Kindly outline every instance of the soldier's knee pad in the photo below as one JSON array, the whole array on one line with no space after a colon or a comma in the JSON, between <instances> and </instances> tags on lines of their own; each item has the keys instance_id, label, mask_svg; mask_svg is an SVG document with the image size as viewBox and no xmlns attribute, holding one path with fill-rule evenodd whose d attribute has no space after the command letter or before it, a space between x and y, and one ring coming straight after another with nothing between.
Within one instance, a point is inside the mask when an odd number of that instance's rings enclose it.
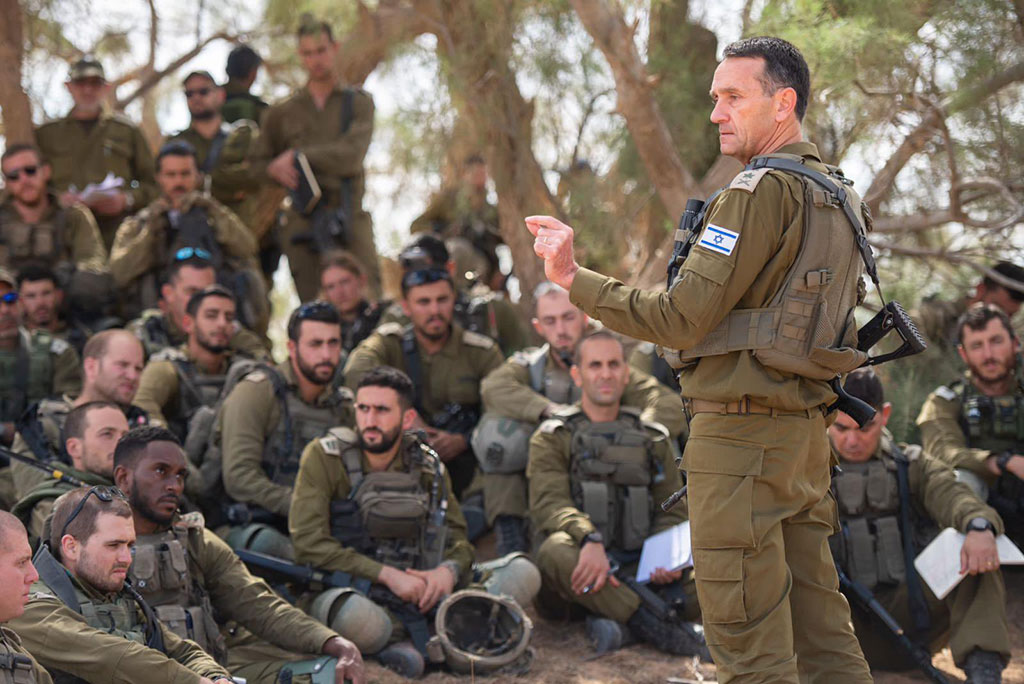
<instances>
[{"instance_id":1,"label":"soldier's knee pad","mask_svg":"<svg viewBox=\"0 0 1024 684\"><path fill-rule=\"evenodd\" d=\"M388 643L392 635L393 626L389 616L384 610L369 599L350 588L332 588L318 595L310 607L310 612L313 617L356 644L362 654L373 654L383 649Z\"/></svg>"},{"instance_id":2,"label":"soldier's knee pad","mask_svg":"<svg viewBox=\"0 0 1024 684\"><path fill-rule=\"evenodd\" d=\"M492 413L486 413L480 419L471 436L471 445L483 472L503 474L521 473L525 471L528 459L529 440L536 426L530 423L519 421Z\"/></svg>"},{"instance_id":3,"label":"soldier's knee pad","mask_svg":"<svg viewBox=\"0 0 1024 684\"><path fill-rule=\"evenodd\" d=\"M536 554L537 565L541 572L549 575L556 574L559 568L567 567L571 570L575 565L578 558L579 548L568 534L563 532L557 532L546 538L539 548Z\"/></svg>"},{"instance_id":4,"label":"soldier's knee pad","mask_svg":"<svg viewBox=\"0 0 1024 684\"><path fill-rule=\"evenodd\" d=\"M983 501L987 501L989 493L989 488L977 474L967 469L957 468L955 471L957 481L964 483Z\"/></svg>"},{"instance_id":5,"label":"soldier's knee pad","mask_svg":"<svg viewBox=\"0 0 1024 684\"><path fill-rule=\"evenodd\" d=\"M246 525L232 528L227 535L226 542L233 549L248 550L290 560L294 560L294 551L293 546L289 538L276 529L268 525L260 523L253 523Z\"/></svg>"},{"instance_id":6,"label":"soldier's knee pad","mask_svg":"<svg viewBox=\"0 0 1024 684\"><path fill-rule=\"evenodd\" d=\"M540 572L536 565L523 553L512 553L497 559L476 565L478 570L489 572L489 576L483 582L487 592L496 595L506 595L511 597L521 606L528 606L533 600L540 588L541 582Z\"/></svg>"}]
</instances>

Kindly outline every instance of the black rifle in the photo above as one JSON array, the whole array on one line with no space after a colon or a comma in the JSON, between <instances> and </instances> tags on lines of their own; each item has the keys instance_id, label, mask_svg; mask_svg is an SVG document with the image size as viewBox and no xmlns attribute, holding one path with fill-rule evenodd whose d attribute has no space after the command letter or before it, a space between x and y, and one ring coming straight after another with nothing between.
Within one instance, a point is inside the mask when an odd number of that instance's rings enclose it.
<instances>
[{"instance_id":1,"label":"black rifle","mask_svg":"<svg viewBox=\"0 0 1024 684\"><path fill-rule=\"evenodd\" d=\"M87 486L84 482L79 479L68 474L61 469L50 464L31 457L20 454L6 448L0 447L0 458L5 458L9 461L16 460L30 466L42 471L54 480L66 483L76 487L82 487Z\"/></svg>"},{"instance_id":2,"label":"black rifle","mask_svg":"<svg viewBox=\"0 0 1024 684\"><path fill-rule=\"evenodd\" d=\"M948 681L942 673L933 666L930 653L925 648L911 640L900 625L893 617L878 601L870 590L862 584L848 577L841 567L837 563L836 570L839 578L840 588L844 595L863 610L879 619L896 643L911 659L922 673L931 681L937 684L948 684Z\"/></svg>"},{"instance_id":3,"label":"black rifle","mask_svg":"<svg viewBox=\"0 0 1024 684\"><path fill-rule=\"evenodd\" d=\"M448 432L467 435L471 432L479 421L481 413L478 406L461 404L450 402L443 406L441 410L430 416L429 423L431 427Z\"/></svg>"},{"instance_id":4,"label":"black rifle","mask_svg":"<svg viewBox=\"0 0 1024 684\"><path fill-rule=\"evenodd\" d=\"M344 246L348 244L348 216L343 208L332 208L322 201L309 217L309 230L291 237L292 244L307 244L316 254L323 254Z\"/></svg>"}]
</instances>

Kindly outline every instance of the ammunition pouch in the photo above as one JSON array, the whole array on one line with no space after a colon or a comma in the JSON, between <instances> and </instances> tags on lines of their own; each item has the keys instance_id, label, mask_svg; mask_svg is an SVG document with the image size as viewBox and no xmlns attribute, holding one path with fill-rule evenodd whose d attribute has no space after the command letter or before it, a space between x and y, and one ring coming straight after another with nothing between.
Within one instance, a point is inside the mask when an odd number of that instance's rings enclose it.
<instances>
[{"instance_id":1,"label":"ammunition pouch","mask_svg":"<svg viewBox=\"0 0 1024 684\"><path fill-rule=\"evenodd\" d=\"M410 477L407 473L388 472L368 474L357 494L356 498L367 534L373 539L416 539L425 522L430 509L429 494L420 488L417 473Z\"/></svg>"}]
</instances>

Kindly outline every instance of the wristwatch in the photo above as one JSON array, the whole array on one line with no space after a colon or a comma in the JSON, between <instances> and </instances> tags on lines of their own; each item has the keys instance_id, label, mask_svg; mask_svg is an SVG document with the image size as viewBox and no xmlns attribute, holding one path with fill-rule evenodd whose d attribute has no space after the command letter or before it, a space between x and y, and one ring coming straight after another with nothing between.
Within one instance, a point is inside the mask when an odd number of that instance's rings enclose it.
<instances>
[{"instance_id":1,"label":"wristwatch","mask_svg":"<svg viewBox=\"0 0 1024 684\"><path fill-rule=\"evenodd\" d=\"M595 531L588 534L584 536L580 545L581 547L587 544L592 542L604 545L603 535L599 532Z\"/></svg>"},{"instance_id":2,"label":"wristwatch","mask_svg":"<svg viewBox=\"0 0 1024 684\"><path fill-rule=\"evenodd\" d=\"M996 456L996 465L1000 473L1002 474L1007 472L1007 467L1009 460L1015 455L1010 451L1006 451Z\"/></svg>"},{"instance_id":3,"label":"wristwatch","mask_svg":"<svg viewBox=\"0 0 1024 684\"><path fill-rule=\"evenodd\" d=\"M967 526L967 532L977 531L979 532L990 531L994 533L994 526L991 522L984 518L979 516L970 520Z\"/></svg>"}]
</instances>

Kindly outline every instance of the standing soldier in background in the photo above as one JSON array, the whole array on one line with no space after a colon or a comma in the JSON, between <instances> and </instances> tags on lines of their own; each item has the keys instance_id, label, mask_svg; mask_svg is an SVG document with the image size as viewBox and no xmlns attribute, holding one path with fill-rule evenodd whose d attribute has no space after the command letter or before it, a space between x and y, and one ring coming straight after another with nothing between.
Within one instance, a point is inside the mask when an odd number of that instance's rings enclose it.
<instances>
[{"instance_id":1,"label":"standing soldier in background","mask_svg":"<svg viewBox=\"0 0 1024 684\"><path fill-rule=\"evenodd\" d=\"M153 155L139 128L123 115L108 111L103 104L112 87L105 77L103 67L96 59L86 56L72 65L66 86L74 101L74 106L65 118L43 124L36 130L36 138L43 157L53 167L53 186L61 193L61 201L66 207L78 201L85 204L95 216L106 248L110 249L117 229L123 219L156 197ZM82 194L88 185L101 183L110 174L123 181L122 187L99 193Z\"/></svg>"},{"instance_id":2,"label":"standing soldier in background","mask_svg":"<svg viewBox=\"0 0 1024 684\"><path fill-rule=\"evenodd\" d=\"M309 301L315 297L318 289L319 257L331 248L345 248L352 252L366 269L372 293L380 290L380 274L370 215L362 207L365 180L363 164L373 130L374 106L372 96L360 89L345 87L339 83L336 65L338 48L329 25L304 15L298 33L298 51L308 76L307 84L290 98L269 108L263 116L254 169L292 192L299 190L301 177L296 154L304 155L323 193L318 203L308 211L294 204L285 211L280 239L282 248L288 259L300 300Z\"/></svg>"},{"instance_id":3,"label":"standing soldier in background","mask_svg":"<svg viewBox=\"0 0 1024 684\"><path fill-rule=\"evenodd\" d=\"M824 180L833 188L819 207L819 187L799 172L833 173L821 162L816 146L802 140L801 122L810 96L810 72L799 50L782 39L761 36L727 45L711 85L712 122L718 126L721 152L746 164L756 161L705 207L686 243L690 248L668 292L645 292L578 266L573 255L573 230L550 216L526 219L549 279L569 290L572 302L608 327L678 352L684 365L679 379L691 424L682 464L687 476L695 575L707 640L721 682L872 682L871 676L850 623L849 605L840 593L827 539L835 530L835 502L829 492L831 456L826 435L826 410L839 398L828 381L868 360L857 348L852 310L857 305L863 256L856 247L867 229L859 197L836 176ZM783 160L792 170L777 170Z\"/></svg>"},{"instance_id":4,"label":"standing soldier in background","mask_svg":"<svg viewBox=\"0 0 1024 684\"><path fill-rule=\"evenodd\" d=\"M225 98L220 111L225 122L232 123L244 119L257 123L261 121L262 115L269 105L257 96L251 94L250 90L257 77L262 59L249 45L241 44L233 48L228 56L225 69L228 79L223 87Z\"/></svg>"}]
</instances>

